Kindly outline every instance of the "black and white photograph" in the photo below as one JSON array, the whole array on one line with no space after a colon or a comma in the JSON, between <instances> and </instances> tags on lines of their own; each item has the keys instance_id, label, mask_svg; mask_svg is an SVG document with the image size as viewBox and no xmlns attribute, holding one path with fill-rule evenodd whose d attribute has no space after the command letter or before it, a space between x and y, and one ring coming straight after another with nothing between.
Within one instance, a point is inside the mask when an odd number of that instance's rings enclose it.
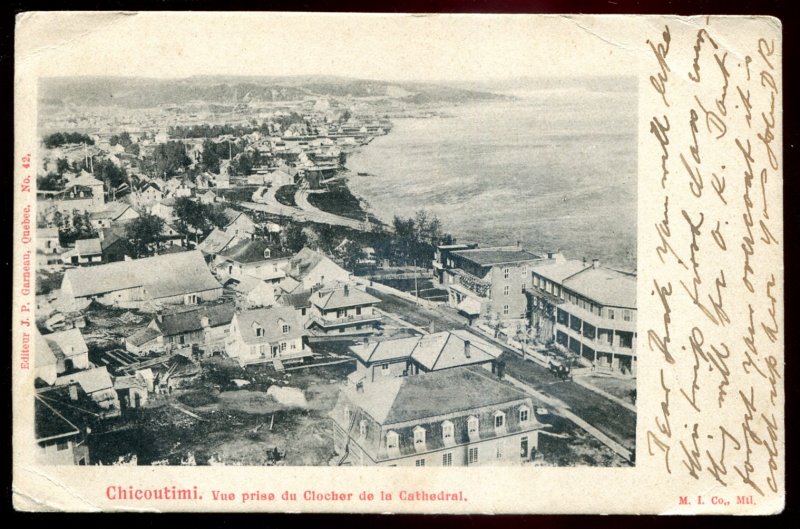
<instances>
[{"instance_id":1,"label":"black and white photograph","mask_svg":"<svg viewBox=\"0 0 800 529\"><path fill-rule=\"evenodd\" d=\"M472 70L453 70L400 51L371 37L360 44L399 61L388 67L364 61L356 31L364 18L339 27L337 17L322 17L323 32L293 32L268 22L258 35L233 35L234 45L246 50L205 69L187 47L189 71L167 61L148 64L135 47L103 53L103 61L129 61L140 66L122 75L106 74L103 66L52 72L38 81L35 235L35 432L38 462L46 465L413 466L634 467L636 459L637 335L637 145L638 80L636 76L598 71L560 73L558 68L508 67L508 58L491 51L477 56ZM457 42L444 42L431 52L447 60ZM207 46L230 50L221 33L208 36Z\"/></svg>"}]
</instances>

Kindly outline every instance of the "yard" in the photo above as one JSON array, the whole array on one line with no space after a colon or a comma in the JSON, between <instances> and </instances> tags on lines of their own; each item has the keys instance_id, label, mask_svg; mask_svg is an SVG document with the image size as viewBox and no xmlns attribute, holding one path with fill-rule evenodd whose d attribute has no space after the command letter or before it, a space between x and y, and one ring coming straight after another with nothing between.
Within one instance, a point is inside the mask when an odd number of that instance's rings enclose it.
<instances>
[{"instance_id":1,"label":"yard","mask_svg":"<svg viewBox=\"0 0 800 529\"><path fill-rule=\"evenodd\" d=\"M624 378L625 379L607 376L591 375L583 378L584 381L593 386L598 388L603 391L628 403L635 404L635 400L632 396L632 391L635 396L636 386L636 379Z\"/></svg>"},{"instance_id":2,"label":"yard","mask_svg":"<svg viewBox=\"0 0 800 529\"><path fill-rule=\"evenodd\" d=\"M262 366L243 369L228 359L214 358L203 361L205 373L194 387L158 398L147 408L111 432L89 436L93 459L108 464L135 453L139 464L177 464L192 458L197 464L264 465L271 463L270 452L276 449L282 455L281 464L294 465L327 465L333 456L332 433L327 414L334 406L341 383L354 367L352 362L335 365L300 369L277 374L272 368Z\"/></svg>"},{"instance_id":3,"label":"yard","mask_svg":"<svg viewBox=\"0 0 800 529\"><path fill-rule=\"evenodd\" d=\"M278 188L275 194L275 197L278 202L283 205L296 207L297 206L295 198L295 195L297 191L297 185L285 185Z\"/></svg>"}]
</instances>

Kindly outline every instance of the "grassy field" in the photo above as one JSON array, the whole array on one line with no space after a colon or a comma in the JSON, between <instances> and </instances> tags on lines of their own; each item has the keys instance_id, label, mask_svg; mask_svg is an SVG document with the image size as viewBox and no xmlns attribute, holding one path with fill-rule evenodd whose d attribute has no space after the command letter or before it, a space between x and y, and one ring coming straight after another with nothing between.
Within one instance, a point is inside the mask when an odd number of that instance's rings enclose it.
<instances>
[{"instance_id":1,"label":"grassy field","mask_svg":"<svg viewBox=\"0 0 800 529\"><path fill-rule=\"evenodd\" d=\"M297 185L284 185L277 189L275 196L276 200L280 203L287 206L297 206L295 196L297 189Z\"/></svg>"},{"instance_id":2,"label":"grassy field","mask_svg":"<svg viewBox=\"0 0 800 529\"><path fill-rule=\"evenodd\" d=\"M351 192L343 182L330 186L329 190L321 193L313 193L309 194L308 199L309 203L320 210L345 217L359 220L363 220L368 214L369 221L381 224L381 221L374 216L363 209L361 201L355 196Z\"/></svg>"}]
</instances>

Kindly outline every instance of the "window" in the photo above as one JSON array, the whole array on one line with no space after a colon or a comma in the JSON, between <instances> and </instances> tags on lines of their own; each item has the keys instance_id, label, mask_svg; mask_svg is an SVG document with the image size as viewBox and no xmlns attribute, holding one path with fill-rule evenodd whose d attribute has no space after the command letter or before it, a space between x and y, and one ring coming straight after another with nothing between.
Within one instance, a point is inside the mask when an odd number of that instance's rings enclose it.
<instances>
[{"instance_id":1,"label":"window","mask_svg":"<svg viewBox=\"0 0 800 529\"><path fill-rule=\"evenodd\" d=\"M478 462L478 447L473 447L468 449L468 463L471 464L477 464Z\"/></svg>"},{"instance_id":2,"label":"window","mask_svg":"<svg viewBox=\"0 0 800 529\"><path fill-rule=\"evenodd\" d=\"M504 296L508 296L509 295L509 291L510 287L507 285L505 286L504 287L503 294Z\"/></svg>"},{"instance_id":3,"label":"window","mask_svg":"<svg viewBox=\"0 0 800 529\"><path fill-rule=\"evenodd\" d=\"M362 313L362 309L361 307L357 307L356 310L356 315L361 315Z\"/></svg>"},{"instance_id":4,"label":"window","mask_svg":"<svg viewBox=\"0 0 800 529\"><path fill-rule=\"evenodd\" d=\"M508 279L509 277L510 270L509 268L505 268L503 269L504 279Z\"/></svg>"},{"instance_id":5,"label":"window","mask_svg":"<svg viewBox=\"0 0 800 529\"><path fill-rule=\"evenodd\" d=\"M417 459L415 462L415 466L418 467L424 467L425 465L425 459Z\"/></svg>"},{"instance_id":6,"label":"window","mask_svg":"<svg viewBox=\"0 0 800 529\"><path fill-rule=\"evenodd\" d=\"M301 311L301 315L304 316L307 314L307 310L306 308L302 308Z\"/></svg>"},{"instance_id":7,"label":"window","mask_svg":"<svg viewBox=\"0 0 800 529\"><path fill-rule=\"evenodd\" d=\"M288 334L290 330L290 326L286 324L282 325L282 330L283 334Z\"/></svg>"},{"instance_id":8,"label":"window","mask_svg":"<svg viewBox=\"0 0 800 529\"><path fill-rule=\"evenodd\" d=\"M261 327L256 327L255 329L255 333L256 337L263 337L264 335L264 329Z\"/></svg>"},{"instance_id":9,"label":"window","mask_svg":"<svg viewBox=\"0 0 800 529\"><path fill-rule=\"evenodd\" d=\"M479 421L477 417L472 416L468 420L468 433L470 437L477 436L479 432Z\"/></svg>"},{"instance_id":10,"label":"window","mask_svg":"<svg viewBox=\"0 0 800 529\"><path fill-rule=\"evenodd\" d=\"M509 315L509 307L508 305L504 305L503 308L503 315Z\"/></svg>"},{"instance_id":11,"label":"window","mask_svg":"<svg viewBox=\"0 0 800 529\"><path fill-rule=\"evenodd\" d=\"M287 343L286 342L282 342L280 345L280 350L281 352L285 351L287 347Z\"/></svg>"},{"instance_id":12,"label":"window","mask_svg":"<svg viewBox=\"0 0 800 529\"><path fill-rule=\"evenodd\" d=\"M522 278L526 278L528 272L527 267L527 265L523 265L521 269L521 276Z\"/></svg>"},{"instance_id":13,"label":"window","mask_svg":"<svg viewBox=\"0 0 800 529\"><path fill-rule=\"evenodd\" d=\"M293 342L290 347L291 350L296 350L296 343Z\"/></svg>"},{"instance_id":14,"label":"window","mask_svg":"<svg viewBox=\"0 0 800 529\"><path fill-rule=\"evenodd\" d=\"M494 416L494 422L495 428L503 428L505 424L505 414L502 412L496 412Z\"/></svg>"},{"instance_id":15,"label":"window","mask_svg":"<svg viewBox=\"0 0 800 529\"><path fill-rule=\"evenodd\" d=\"M454 426L452 422L448 421L444 421L442 424L442 433L444 444L453 443L454 439Z\"/></svg>"},{"instance_id":16,"label":"window","mask_svg":"<svg viewBox=\"0 0 800 529\"><path fill-rule=\"evenodd\" d=\"M397 450L399 446L399 438L396 432L391 431L386 434L386 442L387 450Z\"/></svg>"},{"instance_id":17,"label":"window","mask_svg":"<svg viewBox=\"0 0 800 529\"><path fill-rule=\"evenodd\" d=\"M607 315L608 319L613 320L615 319L615 313L614 309L609 309L611 308L607 309Z\"/></svg>"},{"instance_id":18,"label":"window","mask_svg":"<svg viewBox=\"0 0 800 529\"><path fill-rule=\"evenodd\" d=\"M520 457L525 458L528 456L528 438L529 437L525 436L521 438L520 443Z\"/></svg>"},{"instance_id":19,"label":"window","mask_svg":"<svg viewBox=\"0 0 800 529\"><path fill-rule=\"evenodd\" d=\"M416 427L414 430L414 444L416 448L420 448L424 446L426 441L426 430L421 427Z\"/></svg>"},{"instance_id":20,"label":"window","mask_svg":"<svg viewBox=\"0 0 800 529\"><path fill-rule=\"evenodd\" d=\"M365 438L367 433L367 422L366 420L362 420L361 422L360 420L359 430L361 438Z\"/></svg>"},{"instance_id":21,"label":"window","mask_svg":"<svg viewBox=\"0 0 800 529\"><path fill-rule=\"evenodd\" d=\"M624 309L623 312L623 320L629 322L632 320L632 314L630 310L626 309Z\"/></svg>"},{"instance_id":22,"label":"window","mask_svg":"<svg viewBox=\"0 0 800 529\"><path fill-rule=\"evenodd\" d=\"M521 293L525 294L524 293L526 292L527 288L526 284L522 284L521 289Z\"/></svg>"},{"instance_id":23,"label":"window","mask_svg":"<svg viewBox=\"0 0 800 529\"><path fill-rule=\"evenodd\" d=\"M69 442L67 441L61 441L56 444L57 451L63 451L68 449L69 447Z\"/></svg>"},{"instance_id":24,"label":"window","mask_svg":"<svg viewBox=\"0 0 800 529\"><path fill-rule=\"evenodd\" d=\"M519 408L519 422L522 423L527 422L529 419L529 410L527 407L523 406Z\"/></svg>"},{"instance_id":25,"label":"window","mask_svg":"<svg viewBox=\"0 0 800 529\"><path fill-rule=\"evenodd\" d=\"M452 466L452 453L448 452L449 453L444 453L442 457L442 465L445 466Z\"/></svg>"},{"instance_id":26,"label":"window","mask_svg":"<svg viewBox=\"0 0 800 529\"><path fill-rule=\"evenodd\" d=\"M501 460L503 456L502 450L502 446L501 444L497 444L496 449L496 458L497 460Z\"/></svg>"}]
</instances>

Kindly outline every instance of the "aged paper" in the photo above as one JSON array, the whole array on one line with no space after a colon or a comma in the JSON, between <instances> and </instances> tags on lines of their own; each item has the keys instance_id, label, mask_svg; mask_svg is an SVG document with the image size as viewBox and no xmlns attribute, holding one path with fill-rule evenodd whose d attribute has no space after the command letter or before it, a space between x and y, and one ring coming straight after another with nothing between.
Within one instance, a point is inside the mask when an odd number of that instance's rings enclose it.
<instances>
[{"instance_id":1,"label":"aged paper","mask_svg":"<svg viewBox=\"0 0 800 529\"><path fill-rule=\"evenodd\" d=\"M785 496L782 43L780 20L767 17L412 15L245 13L32 12L19 15L16 28L13 379L14 505L24 511L251 511L290 512L772 514L783 510Z\"/></svg>"}]
</instances>

